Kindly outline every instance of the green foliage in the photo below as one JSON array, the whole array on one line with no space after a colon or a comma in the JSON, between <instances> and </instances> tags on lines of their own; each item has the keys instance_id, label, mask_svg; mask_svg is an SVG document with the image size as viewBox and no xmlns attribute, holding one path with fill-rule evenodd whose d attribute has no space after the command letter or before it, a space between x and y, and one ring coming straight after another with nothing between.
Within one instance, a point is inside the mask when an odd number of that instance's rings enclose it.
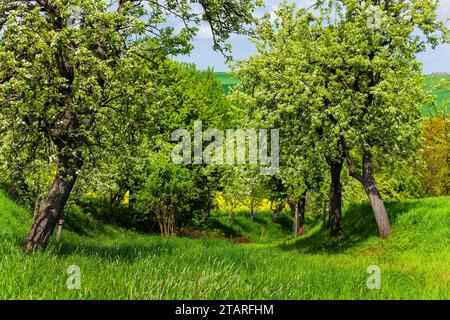
<instances>
[{"instance_id":1,"label":"green foliage","mask_svg":"<svg viewBox=\"0 0 450 320\"><path fill-rule=\"evenodd\" d=\"M242 64L236 73L241 81L241 91L248 94L247 101L267 110L275 120L281 121L286 118L296 120L289 128L289 134L298 137L295 146L307 154L306 158L315 153L334 159L342 158L341 151L343 143L348 149L369 150L385 160L392 160L397 157L403 158L417 147L420 127L420 107L424 101L422 90L423 84L419 65L415 60L416 53L422 51L426 41L420 39L413 34L414 29L422 30L427 39L433 44L437 44L439 31L445 32L445 27L437 20L435 12L436 4L432 1L427 1L419 5L415 2L391 3L376 8L382 10L378 27L371 26L367 14L369 6L368 2L348 1L325 1L318 16L301 8L296 13L291 5L283 5L276 13L277 17L274 24L268 15L259 23L257 43L259 54ZM418 19L400 18L400 10Z\"/></svg>"},{"instance_id":2,"label":"green foliage","mask_svg":"<svg viewBox=\"0 0 450 320\"><path fill-rule=\"evenodd\" d=\"M216 79L206 74L198 75L192 66L181 69L166 62L168 56L190 53L190 42L203 21L211 27L215 49L226 52L230 49L226 41L234 33L246 33L254 20L252 12L260 2L251 0L237 1L204 1L194 4L186 0L164 3L149 1L46 0L45 1L0 1L0 157L3 172L21 172L2 183L11 184L17 179L19 187L11 192L26 194L25 201L39 200L43 193L42 188L49 187L40 181L30 188L29 179L49 175L67 188L50 189L45 198L50 205L39 211L46 219L37 219L37 224L49 221L51 233L58 217L62 217L64 207L78 177L83 177L82 188L89 184L110 194L111 200L117 207L127 190L131 196L145 177L140 176L151 157L144 149L160 150L169 147L157 139L168 133L172 125L179 126L196 113L183 114L173 110L160 108L163 103L175 108L180 100L188 111L193 111L202 104L212 106L211 112L215 111L218 92L222 93ZM191 79L200 85L192 90L180 90ZM111 167L109 179L85 180L106 173ZM177 20L181 27L177 31L167 23ZM55 210L56 219L48 219L50 207ZM37 246L45 247L45 237L41 237ZM201 92L210 91L204 98ZM163 121L170 117L168 125ZM59 191L66 194L56 196ZM214 85L219 91L214 92Z\"/></svg>"},{"instance_id":3,"label":"green foliage","mask_svg":"<svg viewBox=\"0 0 450 320\"><path fill-rule=\"evenodd\" d=\"M160 226L160 231L162 235L173 235L180 227L191 224L194 217L210 207L211 196L207 187L203 182L203 178L198 171L193 170L168 162L158 160L151 164L148 169L150 173L146 178L141 189L137 192L136 199L136 211L141 213L144 220L147 215L155 217Z\"/></svg>"},{"instance_id":4,"label":"green foliage","mask_svg":"<svg viewBox=\"0 0 450 320\"><path fill-rule=\"evenodd\" d=\"M449 195L450 191L450 118L445 116L433 118L424 120L424 127L422 147L419 154L424 161L415 167L419 175L424 189L424 193L429 196L445 195Z\"/></svg>"},{"instance_id":5,"label":"green foliage","mask_svg":"<svg viewBox=\"0 0 450 320\"><path fill-rule=\"evenodd\" d=\"M437 108L430 108L431 107L426 105L422 107L422 116L429 116L436 109L440 111L447 108L447 114L450 113L450 103L449 105L450 97L450 87L448 83L448 79L450 78L449 74L432 74L426 76L425 86L425 90L429 91L430 90L432 91L432 95L436 97ZM216 72L215 74L220 81L222 85L224 92L228 93L236 86L240 83L239 79L232 73Z\"/></svg>"},{"instance_id":6,"label":"green foliage","mask_svg":"<svg viewBox=\"0 0 450 320\"><path fill-rule=\"evenodd\" d=\"M52 174L55 170L55 166L42 159L36 159L27 165L22 167L20 166L10 165L7 160L0 159L0 162L4 164L0 169L0 182L5 190L11 195L20 203L30 206L36 205L37 202L43 197L45 193L50 187L52 180L51 178Z\"/></svg>"},{"instance_id":7,"label":"green foliage","mask_svg":"<svg viewBox=\"0 0 450 320\"><path fill-rule=\"evenodd\" d=\"M381 190L386 199L422 196L419 180L401 166L413 157L420 146L421 118L421 107L431 103L430 98L424 90L424 78L421 73L421 66L416 58L417 54L424 51L427 45L434 47L439 44L448 42L448 31L444 23L438 19L436 12L438 1L381 1L375 2L350 0L340 1L331 0L317 2L315 10L299 9L285 2L275 12L275 16L267 14L259 21L254 41L259 53L237 64L235 72L240 82L230 97L237 109L257 123L270 126L277 126L281 129L282 165L279 175L288 189L288 197L296 198L309 188L324 194L323 182L327 180L325 172L326 165L347 162L350 175L365 185L370 180L376 189L376 183L372 178L372 167L374 163L383 167L379 174L382 180ZM354 200L359 198L358 189L350 189Z\"/></svg>"},{"instance_id":8,"label":"green foliage","mask_svg":"<svg viewBox=\"0 0 450 320\"><path fill-rule=\"evenodd\" d=\"M114 144L99 151L96 166L87 168L88 173L85 177L81 176L81 184L78 189L83 192L93 192L99 197L106 200L112 198L116 199L118 203L122 201L126 193L138 191L147 178L148 168L155 158L163 156L169 161L173 146L170 141L172 130L181 129L186 129L192 132L195 121L200 120L206 126L213 128L221 128L229 122L227 112L227 103L221 90L219 82L211 71L197 71L194 65L180 64L167 60L153 67L157 75L153 79L152 89L153 94L151 100L147 100L148 105L138 116L146 121L138 121L132 118L115 127L108 135L113 137ZM145 65L141 69L153 70L151 66Z\"/></svg>"},{"instance_id":9,"label":"green foliage","mask_svg":"<svg viewBox=\"0 0 450 320\"><path fill-rule=\"evenodd\" d=\"M448 40L448 29L436 17L437 0L376 1L336 0L318 1L313 12L283 3L273 16L263 16L254 35L247 29L255 19L251 14L260 1L201 0L196 6L185 0L172 2L68 0L13 1L0 1L0 183L29 207L21 207L0 192L0 257L0 298L49 298L206 299L403 298L449 299L449 198L407 199L449 193L449 168L448 122L446 118L428 120L421 142L421 107L437 103L422 87L438 93L437 104L446 110L448 82L431 76L426 84L415 55ZM208 128L281 128L281 168L274 177L260 176L257 166L216 167L175 165L169 159L173 145L169 141L173 129L191 130L198 119ZM393 222L394 234L386 240L377 239L375 223L362 188L346 169L342 175L344 194L344 235L331 239L322 223L322 205L328 193L326 162L350 160L368 154L374 154L375 176ZM79 179L66 211L62 243L52 241L47 252L27 255L19 249L32 220L32 209L46 193L56 173ZM190 52L192 38L203 20L212 28L214 48L227 54L229 47L225 41L233 32L251 34L259 53L238 65L237 80L229 80L229 73L217 74L224 87L211 70L200 72L192 65L176 63L167 57ZM291 213L281 212L287 200L298 200L308 189L307 237L293 238ZM365 287L367 265L379 264L383 271L383 289L372 292ZM67 265L80 265L82 272L82 291L71 291L64 288ZM119 229L116 225L141 232L159 232L166 236L182 235L183 227L196 225L197 240L174 237L161 238ZM226 200L230 210L211 213L218 193ZM75 25L67 24L73 3L81 10L81 20ZM264 198L272 202L275 214L254 210ZM185 26L177 32L167 24L170 16ZM420 145L422 161L408 161ZM235 213L236 207L246 204L251 212Z\"/></svg>"},{"instance_id":10,"label":"green foliage","mask_svg":"<svg viewBox=\"0 0 450 320\"><path fill-rule=\"evenodd\" d=\"M420 177L415 170L416 170L411 164L405 163L390 168L388 167L384 167L379 169L375 172L375 176L380 193L383 195L383 200L390 201L396 201L421 198L425 195ZM344 204L350 205L351 204L363 203L367 201L367 196L359 182L351 178L346 171L342 177L343 193L343 198Z\"/></svg>"},{"instance_id":11,"label":"green foliage","mask_svg":"<svg viewBox=\"0 0 450 320\"><path fill-rule=\"evenodd\" d=\"M65 213L64 220L65 218L64 228L70 231L83 236L92 237L106 235L114 235L114 231L119 227L115 226L114 228L95 218L98 218L90 213L81 206L72 203L67 206ZM108 220L109 225L114 221Z\"/></svg>"}]
</instances>

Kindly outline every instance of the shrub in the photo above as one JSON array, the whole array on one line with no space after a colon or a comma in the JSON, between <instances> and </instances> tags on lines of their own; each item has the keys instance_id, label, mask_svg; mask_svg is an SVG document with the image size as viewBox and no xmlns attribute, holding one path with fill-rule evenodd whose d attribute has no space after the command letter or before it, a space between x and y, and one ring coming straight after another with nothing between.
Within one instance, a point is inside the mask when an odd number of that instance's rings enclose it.
<instances>
[{"instance_id":1,"label":"shrub","mask_svg":"<svg viewBox=\"0 0 450 320\"><path fill-rule=\"evenodd\" d=\"M153 217L156 219L159 225L161 235L167 236L176 234L180 227L187 225L192 224L194 218L197 214L201 214L203 210L208 210L210 196L205 194L209 192L203 181L203 177L199 171L193 170L164 161L157 161L150 167L150 173L145 180L143 187L137 192L136 199L136 211L141 213L146 216Z\"/></svg>"}]
</instances>

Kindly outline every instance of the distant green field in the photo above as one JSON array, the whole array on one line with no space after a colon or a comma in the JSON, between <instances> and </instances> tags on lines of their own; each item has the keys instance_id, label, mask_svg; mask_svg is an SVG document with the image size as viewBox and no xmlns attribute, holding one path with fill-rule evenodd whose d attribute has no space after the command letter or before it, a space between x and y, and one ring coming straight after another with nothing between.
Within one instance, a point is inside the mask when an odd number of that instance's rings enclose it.
<instances>
[{"instance_id":1,"label":"distant green field","mask_svg":"<svg viewBox=\"0 0 450 320\"><path fill-rule=\"evenodd\" d=\"M222 87L225 93L228 93L231 88L239 83L239 80L233 78L233 74L229 72L216 72L215 75L216 73L217 78L221 81Z\"/></svg>"},{"instance_id":2,"label":"distant green field","mask_svg":"<svg viewBox=\"0 0 450 320\"><path fill-rule=\"evenodd\" d=\"M434 91L434 93L437 97L437 106L439 111L445 107L448 115L450 112L450 85L445 86ZM437 85L439 82L448 81L450 80L450 74L445 74L441 75L431 75L427 76L426 85L427 90L432 87ZM423 114L428 117L432 113L431 110L425 109Z\"/></svg>"},{"instance_id":3,"label":"distant green field","mask_svg":"<svg viewBox=\"0 0 450 320\"><path fill-rule=\"evenodd\" d=\"M447 85L447 87L443 87L434 91L434 93L437 97L437 106L438 110L442 110L443 107L446 106L447 113L450 113L450 86ZM217 72L216 75L221 82L224 92L228 93L231 88L239 83L238 79L233 78L233 74L229 72ZM427 89L437 85L441 81L450 80L450 74L444 74L440 75L438 74L436 75L431 75L427 76L426 85ZM423 111L424 116L428 116L434 113L429 107L425 107Z\"/></svg>"}]
</instances>

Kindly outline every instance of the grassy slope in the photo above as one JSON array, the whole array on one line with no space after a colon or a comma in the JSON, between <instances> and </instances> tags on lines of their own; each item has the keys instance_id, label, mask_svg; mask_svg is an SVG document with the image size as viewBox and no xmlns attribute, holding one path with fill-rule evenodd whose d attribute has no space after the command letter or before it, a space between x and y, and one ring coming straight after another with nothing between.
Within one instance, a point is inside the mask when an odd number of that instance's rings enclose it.
<instances>
[{"instance_id":1,"label":"grassy slope","mask_svg":"<svg viewBox=\"0 0 450 320\"><path fill-rule=\"evenodd\" d=\"M450 88L448 87L446 88L441 88L434 91L437 101L438 111L442 110L443 107L446 106L447 114L450 114ZM427 89L438 84L440 81L450 80L450 75L432 75L428 76L427 75L426 86ZM433 110L424 109L424 115L429 116L430 114L434 114Z\"/></svg>"},{"instance_id":2,"label":"grassy slope","mask_svg":"<svg viewBox=\"0 0 450 320\"><path fill-rule=\"evenodd\" d=\"M215 74L220 81L222 85L222 87L225 93L228 93L229 89L236 85L239 84L239 80L233 78L233 74L229 72L216 72Z\"/></svg>"},{"instance_id":3,"label":"grassy slope","mask_svg":"<svg viewBox=\"0 0 450 320\"><path fill-rule=\"evenodd\" d=\"M274 224L271 212L258 212L252 224L249 212L240 212L234 214L231 220L228 214L222 214L216 213L216 215L209 219L206 229L209 231L217 231L224 236L228 238L246 238L254 242L267 244L277 240L285 238L292 234L292 220L289 214L285 213L280 216Z\"/></svg>"},{"instance_id":4,"label":"grassy slope","mask_svg":"<svg viewBox=\"0 0 450 320\"><path fill-rule=\"evenodd\" d=\"M433 91L437 98L437 102L438 110L442 109L444 105L447 106L447 113L450 113L450 88L443 88ZM222 72L217 72L216 75L221 82L225 93L227 93L231 88L239 83L239 80L234 79L232 73ZM450 80L450 75L428 75L426 81L426 90L443 80ZM424 108L423 113L426 116L428 116L435 111L429 110L429 108Z\"/></svg>"},{"instance_id":5,"label":"grassy slope","mask_svg":"<svg viewBox=\"0 0 450 320\"><path fill-rule=\"evenodd\" d=\"M236 217L237 224L227 225L225 217L218 217L213 225L236 235L245 235L256 242L251 244L233 244L225 239L200 239L168 238L140 235L108 226L103 226L86 217L82 220L87 236L81 236L73 232L65 232L61 244L52 243L46 253L24 254L19 247L31 223L30 214L0 193L0 299L22 298L46 299L206 299L315 299L362 299L387 298L450 299L450 198L435 198L399 203L390 203L388 207L394 224L394 235L386 242L376 237L373 219L367 206L354 206L346 209L344 220L346 231L350 236L331 241L319 223L309 226L309 236L299 239L286 236L286 222L274 226L269 217L259 217L256 228L243 216ZM368 290L366 286L368 265L380 265L382 272L382 290ZM67 278L66 270L69 265L78 265L81 269L81 290L69 290L64 286ZM260 234L263 225L269 225L267 234L271 241Z\"/></svg>"}]
</instances>

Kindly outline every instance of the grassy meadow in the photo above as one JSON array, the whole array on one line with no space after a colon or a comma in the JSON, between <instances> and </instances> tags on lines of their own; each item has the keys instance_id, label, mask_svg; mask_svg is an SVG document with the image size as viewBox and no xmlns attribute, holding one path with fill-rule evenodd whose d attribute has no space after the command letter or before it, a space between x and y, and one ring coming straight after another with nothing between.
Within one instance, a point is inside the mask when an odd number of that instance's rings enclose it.
<instances>
[{"instance_id":1,"label":"grassy meadow","mask_svg":"<svg viewBox=\"0 0 450 320\"><path fill-rule=\"evenodd\" d=\"M447 57L440 47L449 44L444 1L357 1L323 0L310 4L280 1L276 6L256 0L150 1L49 0L35 1L0 1L0 300L245 300L354 300L450 300L450 72L422 75L421 62L426 70ZM275 310L248 304L228 315L273 315ZM207 316L209 308L180 306L171 311L172 316ZM223 65L234 66L233 72L214 72ZM448 71L450 65L443 63L437 70Z\"/></svg>"},{"instance_id":2,"label":"grassy meadow","mask_svg":"<svg viewBox=\"0 0 450 320\"><path fill-rule=\"evenodd\" d=\"M216 214L209 220L206 236L201 238L163 237L135 233L99 223L86 215L81 222L83 234L65 230L60 244L53 238L47 251L27 254L19 248L32 222L31 213L0 192L0 299L450 299L450 198L446 197L387 203L393 225L393 236L387 240L377 238L375 223L368 205L352 205L344 209L344 236L331 240L319 217L309 220L307 236L296 239L291 236L290 219L287 212L274 222L269 213L257 213L255 221L251 222L247 213L236 213L230 222L228 214ZM72 265L80 266L81 273L81 290L66 289L67 268ZM369 290L366 283L368 277L367 268L375 264L381 268L381 288ZM242 243L231 241L240 237L248 238L252 243Z\"/></svg>"},{"instance_id":3,"label":"grassy meadow","mask_svg":"<svg viewBox=\"0 0 450 320\"><path fill-rule=\"evenodd\" d=\"M307 212L307 235L299 238L292 237L292 215L286 210L274 221L267 202L259 208L252 223L247 207L241 206L231 216L221 200L220 210L214 213L202 230L198 230L184 237L161 237L157 235L137 233L98 221L78 207L66 209L66 223L61 242L57 242L54 235L47 250L43 252L25 253L21 246L30 228L33 219L31 210L16 203L0 190L0 299L407 299L450 299L450 197L429 198L387 203L394 234L387 240L379 239L372 211L368 204L349 205L344 208L343 226L344 236L330 238L328 229L324 227L320 216ZM67 289L68 266L79 266L81 273L81 289ZM368 289L369 266L378 266L381 271L381 289ZM228 73L216 73L226 93L239 82ZM449 91L441 89L435 92L440 106L449 103ZM427 78L427 88L442 80L444 76L434 75ZM424 116L431 114L424 110Z\"/></svg>"}]
</instances>

